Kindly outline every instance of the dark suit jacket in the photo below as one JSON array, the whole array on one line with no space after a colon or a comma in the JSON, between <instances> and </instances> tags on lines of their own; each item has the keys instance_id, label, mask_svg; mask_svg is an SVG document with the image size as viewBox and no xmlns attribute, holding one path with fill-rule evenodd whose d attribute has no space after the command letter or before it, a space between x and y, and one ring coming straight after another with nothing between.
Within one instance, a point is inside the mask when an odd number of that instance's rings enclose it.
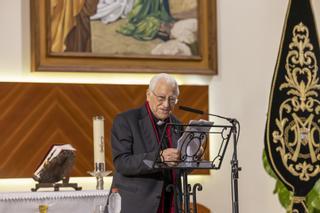
<instances>
[{"instance_id":1,"label":"dark suit jacket","mask_svg":"<svg viewBox=\"0 0 320 213\"><path fill-rule=\"evenodd\" d=\"M158 152L158 143L145 105L140 108L134 109L120 114L114 119L111 136L112 150L113 161L116 171L113 177L112 187L118 188L121 196L121 213L156 213L160 202L163 185L162 174L160 170L151 168L146 162L152 162L156 159ZM179 132L171 130L173 146L176 147L179 136ZM170 117L172 123L180 123L172 114Z\"/></svg>"}]
</instances>

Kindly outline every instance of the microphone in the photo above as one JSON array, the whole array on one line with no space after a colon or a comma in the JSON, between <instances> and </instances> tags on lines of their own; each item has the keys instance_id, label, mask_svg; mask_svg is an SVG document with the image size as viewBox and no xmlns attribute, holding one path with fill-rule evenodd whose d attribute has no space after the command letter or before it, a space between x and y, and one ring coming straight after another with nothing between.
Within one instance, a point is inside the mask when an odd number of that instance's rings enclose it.
<instances>
[{"instance_id":1,"label":"microphone","mask_svg":"<svg viewBox=\"0 0 320 213\"><path fill-rule=\"evenodd\" d=\"M185 106L179 106L180 111L181 110L190 112L198 114L205 114L203 111L189 107Z\"/></svg>"},{"instance_id":2,"label":"microphone","mask_svg":"<svg viewBox=\"0 0 320 213\"><path fill-rule=\"evenodd\" d=\"M231 118L218 115L205 112L201 110L192 108L191 107L183 106L179 106L180 111L181 110L190 112L198 114L203 114L216 117L227 120L228 121L232 123L237 120L232 118Z\"/></svg>"}]
</instances>

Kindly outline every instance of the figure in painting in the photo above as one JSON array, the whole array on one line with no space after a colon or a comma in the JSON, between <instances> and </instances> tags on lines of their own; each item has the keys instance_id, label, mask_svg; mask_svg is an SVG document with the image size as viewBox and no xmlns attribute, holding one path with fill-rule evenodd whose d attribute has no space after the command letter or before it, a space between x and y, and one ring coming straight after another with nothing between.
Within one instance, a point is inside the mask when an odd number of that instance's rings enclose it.
<instances>
[{"instance_id":1,"label":"figure in painting","mask_svg":"<svg viewBox=\"0 0 320 213\"><path fill-rule=\"evenodd\" d=\"M135 2L135 0L99 0L99 2L97 6L97 12L93 17L92 15L91 20L101 20L102 23L107 24L115 21L121 18L125 18L132 9L133 6Z\"/></svg>"},{"instance_id":2,"label":"figure in painting","mask_svg":"<svg viewBox=\"0 0 320 213\"><path fill-rule=\"evenodd\" d=\"M64 52L68 51L77 52L91 52L91 38L90 17L96 13L96 11L98 0L79 0L75 1L65 0L50 0L51 32L51 52Z\"/></svg>"},{"instance_id":3,"label":"figure in painting","mask_svg":"<svg viewBox=\"0 0 320 213\"><path fill-rule=\"evenodd\" d=\"M98 23L93 22L94 29L96 34L93 46L95 51L102 53L107 49L116 54L120 53L125 55L135 53L157 55L176 55L185 56L198 55L197 32L198 28L197 23L197 0L176 0L172 1L168 0L99 0L97 14L90 18L93 20L101 20L102 23L107 24L103 27ZM111 41L124 44L116 47L112 46ZM114 34L114 32L120 33L128 38L122 38ZM140 48L141 41L144 41L144 48ZM104 37L106 42L102 43ZM113 37L108 36L112 33Z\"/></svg>"},{"instance_id":4,"label":"figure in painting","mask_svg":"<svg viewBox=\"0 0 320 213\"><path fill-rule=\"evenodd\" d=\"M166 28L163 26L169 26L175 21L171 14L168 0L137 0L134 5L132 10L128 15L128 23L120 28L118 32L124 35L131 36L139 40L151 40L155 38L159 34L157 33L165 32L165 30L161 31L161 29Z\"/></svg>"}]
</instances>

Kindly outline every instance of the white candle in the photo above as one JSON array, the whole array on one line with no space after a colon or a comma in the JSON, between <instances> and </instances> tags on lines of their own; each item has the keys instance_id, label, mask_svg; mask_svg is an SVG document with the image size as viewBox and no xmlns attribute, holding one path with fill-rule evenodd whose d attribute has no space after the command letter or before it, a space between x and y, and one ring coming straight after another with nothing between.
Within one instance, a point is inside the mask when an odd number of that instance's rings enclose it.
<instances>
[{"instance_id":1,"label":"white candle","mask_svg":"<svg viewBox=\"0 0 320 213\"><path fill-rule=\"evenodd\" d=\"M105 163L105 159L104 136L104 120L103 116L95 116L93 119L93 130L94 148L94 165L96 165L98 163Z\"/></svg>"}]
</instances>

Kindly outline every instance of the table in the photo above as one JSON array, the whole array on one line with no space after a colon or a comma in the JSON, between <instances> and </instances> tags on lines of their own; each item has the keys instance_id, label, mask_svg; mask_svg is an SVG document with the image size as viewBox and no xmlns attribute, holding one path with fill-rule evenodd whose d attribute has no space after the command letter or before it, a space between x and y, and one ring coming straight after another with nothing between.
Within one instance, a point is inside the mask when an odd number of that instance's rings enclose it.
<instances>
[{"instance_id":1,"label":"table","mask_svg":"<svg viewBox=\"0 0 320 213\"><path fill-rule=\"evenodd\" d=\"M82 191L70 191L48 192L39 191L37 192L6 192L0 193L0 213L32 213L38 213L40 206L47 206L47 213L65 213L69 212L76 213L98 213L103 212L104 207L106 203L109 190L84 190Z\"/></svg>"}]
</instances>

